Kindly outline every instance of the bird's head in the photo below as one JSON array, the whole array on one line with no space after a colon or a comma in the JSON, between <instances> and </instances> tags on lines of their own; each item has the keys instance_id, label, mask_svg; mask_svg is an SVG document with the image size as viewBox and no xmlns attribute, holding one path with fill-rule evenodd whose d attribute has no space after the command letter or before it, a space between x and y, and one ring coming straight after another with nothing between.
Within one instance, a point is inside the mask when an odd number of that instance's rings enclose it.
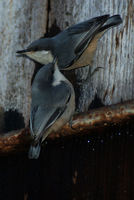
<instances>
[{"instance_id":1,"label":"bird's head","mask_svg":"<svg viewBox=\"0 0 134 200\"><path fill-rule=\"evenodd\" d=\"M43 38L39 39L31 43L26 49L15 52L19 55L24 55L37 62L44 65L45 63L45 65L53 61L52 48L53 48L52 45L51 38Z\"/></svg>"}]
</instances>

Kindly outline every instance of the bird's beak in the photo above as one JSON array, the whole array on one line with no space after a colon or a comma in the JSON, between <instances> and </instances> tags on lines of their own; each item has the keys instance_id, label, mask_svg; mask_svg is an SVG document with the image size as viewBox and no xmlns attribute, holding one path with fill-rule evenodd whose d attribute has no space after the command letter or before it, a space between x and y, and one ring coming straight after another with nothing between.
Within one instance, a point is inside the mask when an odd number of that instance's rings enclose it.
<instances>
[{"instance_id":1,"label":"bird's beak","mask_svg":"<svg viewBox=\"0 0 134 200\"><path fill-rule=\"evenodd\" d=\"M26 50L21 50L15 52L18 54L24 54L29 51L25 49Z\"/></svg>"}]
</instances>

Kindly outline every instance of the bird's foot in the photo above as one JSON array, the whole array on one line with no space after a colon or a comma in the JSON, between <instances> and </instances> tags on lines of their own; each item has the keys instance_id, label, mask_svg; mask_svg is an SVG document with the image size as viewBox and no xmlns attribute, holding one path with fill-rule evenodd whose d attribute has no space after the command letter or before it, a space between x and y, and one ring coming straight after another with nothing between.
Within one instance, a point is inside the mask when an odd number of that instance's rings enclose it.
<instances>
[{"instance_id":1,"label":"bird's foot","mask_svg":"<svg viewBox=\"0 0 134 200\"><path fill-rule=\"evenodd\" d=\"M72 130L75 130L75 128L73 128L73 118L72 116L69 122L69 125Z\"/></svg>"},{"instance_id":2,"label":"bird's foot","mask_svg":"<svg viewBox=\"0 0 134 200\"><path fill-rule=\"evenodd\" d=\"M90 69L87 77L85 80L82 80L78 82L76 83L81 86L88 83L90 78L95 75L95 73L99 71L101 69L105 69L102 67L98 67L94 69L92 73Z\"/></svg>"},{"instance_id":3,"label":"bird's foot","mask_svg":"<svg viewBox=\"0 0 134 200\"><path fill-rule=\"evenodd\" d=\"M105 69L102 67L98 67L94 69L92 73L91 71L89 74L91 78L96 72L97 72L101 69Z\"/></svg>"}]
</instances>

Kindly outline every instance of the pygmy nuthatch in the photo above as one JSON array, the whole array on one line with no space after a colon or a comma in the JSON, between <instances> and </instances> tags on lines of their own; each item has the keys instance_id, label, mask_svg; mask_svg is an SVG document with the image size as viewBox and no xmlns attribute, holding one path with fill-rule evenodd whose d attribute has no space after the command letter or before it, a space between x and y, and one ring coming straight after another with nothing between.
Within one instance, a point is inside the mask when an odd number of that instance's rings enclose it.
<instances>
[{"instance_id":1,"label":"pygmy nuthatch","mask_svg":"<svg viewBox=\"0 0 134 200\"><path fill-rule=\"evenodd\" d=\"M72 26L68 28L62 32L51 38L41 38L31 43L25 50L17 51L18 54L22 54L25 55L33 60L42 64L47 64L53 61L54 57L57 57L58 61L58 66L60 70L68 70L77 68L89 65L92 65L93 58L97 45L98 41L104 33L105 32L110 28L114 26L118 25L123 22L120 16L121 15L115 15L110 17L109 15L103 15L105 16L100 16L80 23Z\"/></svg>"},{"instance_id":2,"label":"pygmy nuthatch","mask_svg":"<svg viewBox=\"0 0 134 200\"><path fill-rule=\"evenodd\" d=\"M31 134L33 138L33 142L31 145L28 156L31 159L36 159L39 157L41 144L51 132L56 132L65 124L70 120L75 110L75 95L74 90L72 85L62 74L59 70L57 64L55 63L51 63L47 65L42 67L38 72L35 77L33 81L32 88L32 98L31 109L30 124Z\"/></svg>"}]
</instances>

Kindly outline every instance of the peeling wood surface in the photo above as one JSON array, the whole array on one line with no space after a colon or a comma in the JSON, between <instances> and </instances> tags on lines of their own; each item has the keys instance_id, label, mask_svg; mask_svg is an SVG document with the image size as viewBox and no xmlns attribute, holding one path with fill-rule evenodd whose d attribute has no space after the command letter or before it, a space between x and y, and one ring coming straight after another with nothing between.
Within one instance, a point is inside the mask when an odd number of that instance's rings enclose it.
<instances>
[{"instance_id":1,"label":"peeling wood surface","mask_svg":"<svg viewBox=\"0 0 134 200\"><path fill-rule=\"evenodd\" d=\"M31 80L34 69L34 65L32 61L22 58L16 58L16 52L17 50L25 48L29 43L38 38L42 36L46 30L47 18L47 0L37 0L39 1L25 0L21 1L22 0L5 0L0 2L0 61L0 106L4 107L5 110L11 109L16 110L24 115L25 122L28 126L29 117L30 103Z\"/></svg>"},{"instance_id":2,"label":"peeling wood surface","mask_svg":"<svg viewBox=\"0 0 134 200\"><path fill-rule=\"evenodd\" d=\"M123 24L108 31L105 34L99 42L95 57L94 58L94 63L92 69L88 67L81 69L75 71L77 82L82 83L79 87L80 92L78 100L78 111L87 111L90 104L94 98L96 94L101 100L104 105L108 105L113 104L132 99L134 98L134 63L133 59L134 51L134 41L133 37L134 27L134 0L125 0L119 1L113 0L108 2L104 0L94 0L90 1L86 0L82 1L78 0L71 1L71 0L60 1L53 0L50 5L51 9L49 15L49 28L53 24L56 19L57 24L62 30L67 27L71 25L79 22L99 15L108 14L112 15L116 14L120 14L123 20ZM95 75L90 78L89 73L98 67L102 67L105 69L100 69Z\"/></svg>"},{"instance_id":3,"label":"peeling wood surface","mask_svg":"<svg viewBox=\"0 0 134 200\"><path fill-rule=\"evenodd\" d=\"M120 123L124 120L129 119L134 116L134 101L129 101L131 102L125 102L124 104L120 104L104 107L98 109L90 110L90 112L81 114L78 114L73 117L72 123L72 127L67 123L59 132L55 133L51 133L48 137L48 139L52 139L52 140L57 138L64 137L72 135L77 135L88 134L92 133L93 130L98 130L102 127L105 127L111 125L116 125ZM0 154L7 153L23 151L27 151L29 145L31 141L30 132L29 128L25 128L27 129L23 129L13 132L9 132L8 134L2 135L0 137Z\"/></svg>"}]
</instances>

